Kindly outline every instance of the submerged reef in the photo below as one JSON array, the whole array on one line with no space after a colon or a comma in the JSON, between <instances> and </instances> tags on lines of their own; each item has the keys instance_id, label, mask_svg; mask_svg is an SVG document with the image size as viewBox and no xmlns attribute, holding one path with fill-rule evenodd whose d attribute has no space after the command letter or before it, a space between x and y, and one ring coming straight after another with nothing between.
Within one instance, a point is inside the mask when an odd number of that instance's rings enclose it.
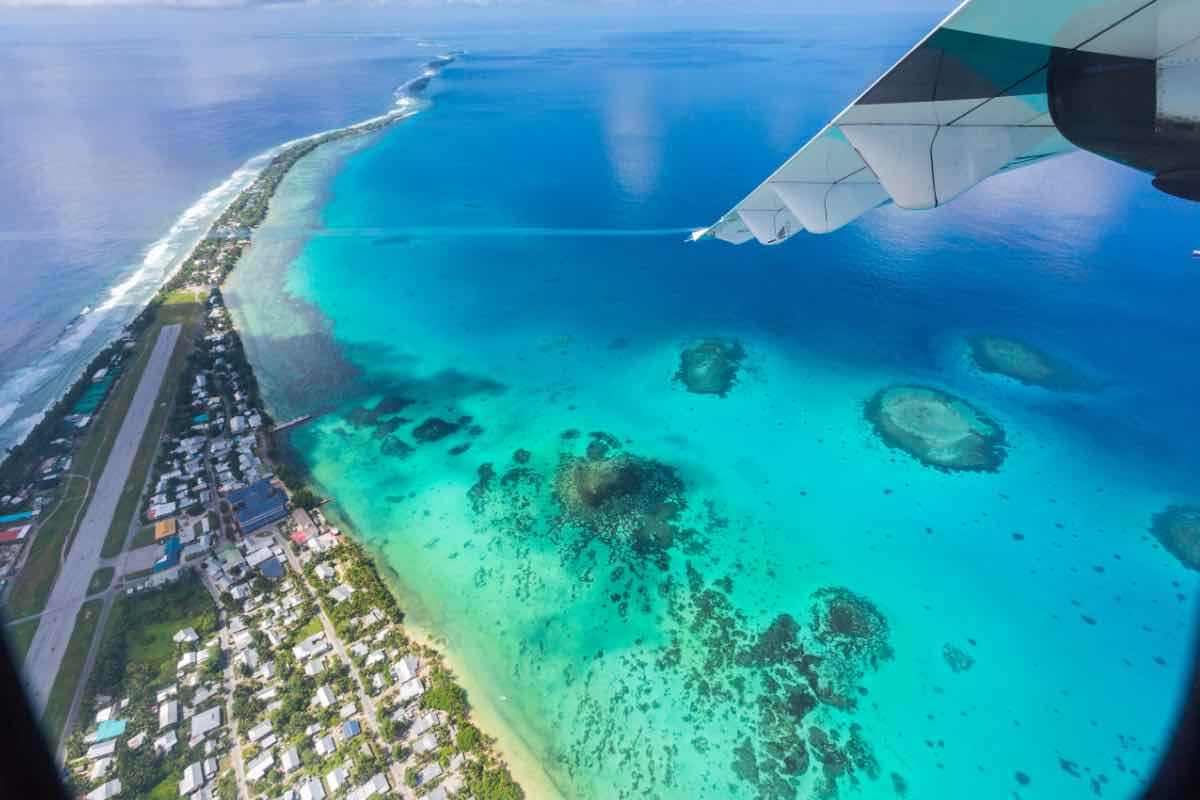
<instances>
[{"instance_id":1,"label":"submerged reef","mask_svg":"<svg viewBox=\"0 0 1200 800\"><path fill-rule=\"evenodd\" d=\"M738 341L716 338L697 340L684 348L680 355L680 366L674 378L683 383L689 392L697 394L709 394L725 397L737 382L740 367L746 353Z\"/></svg>"},{"instance_id":2,"label":"submerged reef","mask_svg":"<svg viewBox=\"0 0 1200 800\"><path fill-rule=\"evenodd\" d=\"M1001 426L983 412L962 399L930 387L902 385L887 387L876 393L866 404L865 415L883 441L889 446L906 452L927 466L946 471L976 471L997 472L1005 457L1005 435Z\"/></svg>"},{"instance_id":3,"label":"submerged reef","mask_svg":"<svg viewBox=\"0 0 1200 800\"><path fill-rule=\"evenodd\" d=\"M1163 547L1189 569L1200 571L1200 507L1173 505L1154 515L1151 527L1151 532Z\"/></svg>"},{"instance_id":4,"label":"submerged reef","mask_svg":"<svg viewBox=\"0 0 1200 800\"><path fill-rule=\"evenodd\" d=\"M596 638L615 646L580 653L581 658L564 669L564 680L588 684L604 675L566 714L572 734L560 741L556 755L569 769L594 769L619 763L630 766L629 784L612 797L682 796L678 773L687 743L643 712L668 703L698 728L689 745L706 758L712 796L749 796L772 800L836 797L849 787L889 777L893 786L908 787L904 776L882 770L870 733L855 716L868 693L865 682L893 656L888 618L867 598L839 585L817 589L797 607L750 615L735 603L734 583L754 580L758 564L722 563L719 549L742 541L740 532L670 466L605 431L572 431L552 439L558 454L547 458L545 445L516 448L506 460L481 464L467 495L478 535L489 537L486 551L503 548L528 567L503 577L484 559L474 579L480 584L506 580L518 599L549 587L533 556L555 555L564 573L553 576L553 593L565 592L570 602L596 608ZM733 741L713 739L704 731L714 719L739 734ZM547 644L540 633L521 645L530 657ZM627 623L638 638L623 639L611 625ZM652 644L639 637L651 627L660 638ZM641 720L634 729L618 721Z\"/></svg>"},{"instance_id":5,"label":"submerged reef","mask_svg":"<svg viewBox=\"0 0 1200 800\"><path fill-rule=\"evenodd\" d=\"M456 432L461 428L460 424L449 422L438 417L429 417L413 429L413 438L420 443L427 443L437 441Z\"/></svg>"},{"instance_id":6,"label":"submerged reef","mask_svg":"<svg viewBox=\"0 0 1200 800\"><path fill-rule=\"evenodd\" d=\"M954 644L948 642L943 645L942 654L942 658L954 673L961 673L966 671L975 665L975 658Z\"/></svg>"},{"instance_id":7,"label":"submerged reef","mask_svg":"<svg viewBox=\"0 0 1200 800\"><path fill-rule=\"evenodd\" d=\"M1096 391L1099 385L1068 363L1043 351L1030 343L1014 338L991 335L981 335L968 338L973 360L981 370L1010 377L1024 384L1064 392Z\"/></svg>"}]
</instances>

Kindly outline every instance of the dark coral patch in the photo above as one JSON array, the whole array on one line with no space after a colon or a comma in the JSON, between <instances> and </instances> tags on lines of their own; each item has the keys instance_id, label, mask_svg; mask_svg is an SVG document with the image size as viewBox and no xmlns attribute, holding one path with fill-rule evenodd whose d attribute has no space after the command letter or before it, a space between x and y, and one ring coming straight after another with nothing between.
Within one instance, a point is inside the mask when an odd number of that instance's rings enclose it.
<instances>
[{"instance_id":1,"label":"dark coral patch","mask_svg":"<svg viewBox=\"0 0 1200 800\"><path fill-rule=\"evenodd\" d=\"M680 355L680 365L674 378L683 383L689 392L725 397L737 382L739 370L746 354L740 343L728 339L713 338L696 341L684 348Z\"/></svg>"},{"instance_id":2,"label":"dark coral patch","mask_svg":"<svg viewBox=\"0 0 1200 800\"><path fill-rule=\"evenodd\" d=\"M460 425L437 417L430 417L414 428L413 436L419 443L427 443L437 441L456 432L460 429Z\"/></svg>"},{"instance_id":3,"label":"dark coral patch","mask_svg":"<svg viewBox=\"0 0 1200 800\"><path fill-rule=\"evenodd\" d=\"M1200 507L1175 505L1155 514L1152 521L1151 532L1163 547L1189 569L1200 570Z\"/></svg>"},{"instance_id":4,"label":"dark coral patch","mask_svg":"<svg viewBox=\"0 0 1200 800\"><path fill-rule=\"evenodd\" d=\"M1015 338L989 335L971 337L968 341L974 361L981 370L1007 376L1025 384L1064 392L1096 391L1100 386L1064 360L1047 353L1027 342Z\"/></svg>"},{"instance_id":5,"label":"dark coral patch","mask_svg":"<svg viewBox=\"0 0 1200 800\"><path fill-rule=\"evenodd\" d=\"M380 447L380 451L383 455L401 458L407 458L413 451L413 447L403 440L393 435L388 435L383 438Z\"/></svg>"},{"instance_id":6,"label":"dark coral patch","mask_svg":"<svg viewBox=\"0 0 1200 800\"><path fill-rule=\"evenodd\" d=\"M975 658L960 648L950 643L944 643L942 651L942 658L954 673L961 673L970 669L975 663Z\"/></svg>"}]
</instances>

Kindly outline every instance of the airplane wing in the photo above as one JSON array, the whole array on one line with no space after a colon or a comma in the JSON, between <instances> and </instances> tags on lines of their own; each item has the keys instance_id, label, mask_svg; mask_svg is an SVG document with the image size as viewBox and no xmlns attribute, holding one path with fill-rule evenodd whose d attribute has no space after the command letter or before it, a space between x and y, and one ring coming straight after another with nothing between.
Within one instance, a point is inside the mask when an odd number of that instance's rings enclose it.
<instances>
[{"instance_id":1,"label":"airplane wing","mask_svg":"<svg viewBox=\"0 0 1200 800\"><path fill-rule=\"evenodd\" d=\"M802 231L827 234L888 201L907 209L930 209L943 205L990 175L1034 163L1078 147L1155 175L1154 185L1168 193L1200 201L1200 0L967 0L766 180L712 226L692 233L692 240L714 238L739 245L753 239L766 246L779 243Z\"/></svg>"}]
</instances>

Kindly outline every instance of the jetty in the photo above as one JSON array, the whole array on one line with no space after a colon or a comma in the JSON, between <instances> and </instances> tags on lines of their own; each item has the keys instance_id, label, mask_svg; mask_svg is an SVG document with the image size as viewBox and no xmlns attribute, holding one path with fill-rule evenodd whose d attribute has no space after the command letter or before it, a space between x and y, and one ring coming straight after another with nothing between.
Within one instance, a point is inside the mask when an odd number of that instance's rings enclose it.
<instances>
[{"instance_id":1,"label":"jetty","mask_svg":"<svg viewBox=\"0 0 1200 800\"><path fill-rule=\"evenodd\" d=\"M305 414L300 416L275 425L272 429L274 433L279 433L294 427L305 423L313 419L313 415L309 414Z\"/></svg>"}]
</instances>

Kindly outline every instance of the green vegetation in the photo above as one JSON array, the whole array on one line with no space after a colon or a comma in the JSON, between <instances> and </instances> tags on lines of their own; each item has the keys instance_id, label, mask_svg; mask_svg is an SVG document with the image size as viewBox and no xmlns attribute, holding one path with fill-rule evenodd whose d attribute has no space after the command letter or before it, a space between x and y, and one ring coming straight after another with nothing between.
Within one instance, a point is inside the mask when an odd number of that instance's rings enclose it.
<instances>
[{"instance_id":1,"label":"green vegetation","mask_svg":"<svg viewBox=\"0 0 1200 800\"><path fill-rule=\"evenodd\" d=\"M61 553L69 535L82 513L83 506L89 495L87 479L71 475L59 490L62 494L57 504L49 514L44 516L31 543L26 562L7 596L7 608L9 616L17 618L39 613L43 610L59 569Z\"/></svg>"},{"instance_id":2,"label":"green vegetation","mask_svg":"<svg viewBox=\"0 0 1200 800\"><path fill-rule=\"evenodd\" d=\"M85 602L81 608L51 691L42 720L44 730L51 741L57 744L63 731L95 632L104 602L98 599Z\"/></svg>"},{"instance_id":3,"label":"green vegetation","mask_svg":"<svg viewBox=\"0 0 1200 800\"><path fill-rule=\"evenodd\" d=\"M474 725L466 724L459 728L456 736L455 743L459 751L464 752L470 752L476 749L479 745L481 741L481 735L478 729Z\"/></svg>"},{"instance_id":4,"label":"green vegetation","mask_svg":"<svg viewBox=\"0 0 1200 800\"><path fill-rule=\"evenodd\" d=\"M108 566L97 569L90 580L87 592L88 596L107 589L110 585L116 568Z\"/></svg>"},{"instance_id":5,"label":"green vegetation","mask_svg":"<svg viewBox=\"0 0 1200 800\"><path fill-rule=\"evenodd\" d=\"M37 617L18 623L6 626L3 633L7 636L12 653L18 664L22 663L27 653L40 621Z\"/></svg>"},{"instance_id":6,"label":"green vegetation","mask_svg":"<svg viewBox=\"0 0 1200 800\"><path fill-rule=\"evenodd\" d=\"M140 528L135 532L129 544L129 549L132 550L155 544L155 529L153 525L148 525Z\"/></svg>"},{"instance_id":7,"label":"green vegetation","mask_svg":"<svg viewBox=\"0 0 1200 800\"><path fill-rule=\"evenodd\" d=\"M308 488L304 487L296 491L291 497L292 501L295 505L308 510L315 508L320 503L320 498Z\"/></svg>"},{"instance_id":8,"label":"green vegetation","mask_svg":"<svg viewBox=\"0 0 1200 800\"><path fill-rule=\"evenodd\" d=\"M114 605L89 685L89 693L116 696L136 685L151 685L170 682L175 675L176 647L172 639L177 630L192 626L202 638L217 628L217 616L211 597L196 577L188 575L176 582L154 591L119 597Z\"/></svg>"}]
</instances>

